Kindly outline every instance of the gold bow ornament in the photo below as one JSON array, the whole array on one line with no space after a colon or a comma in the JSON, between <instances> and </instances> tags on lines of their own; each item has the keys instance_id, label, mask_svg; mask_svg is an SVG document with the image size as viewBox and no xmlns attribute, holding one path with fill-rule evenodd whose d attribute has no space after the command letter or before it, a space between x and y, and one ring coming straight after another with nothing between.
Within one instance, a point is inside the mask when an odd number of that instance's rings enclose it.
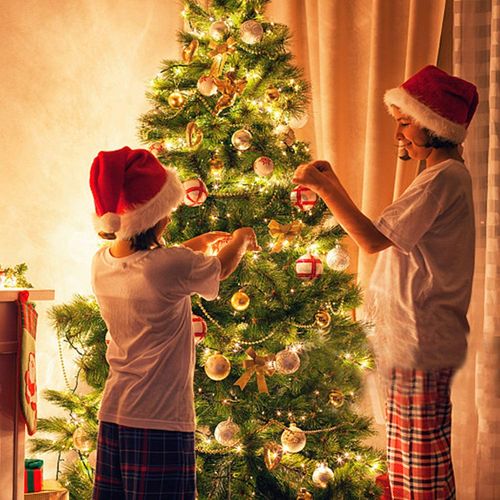
<instances>
[{"instance_id":1,"label":"gold bow ornament","mask_svg":"<svg viewBox=\"0 0 500 500\"><path fill-rule=\"evenodd\" d=\"M197 50L199 46L199 41L195 39L194 39L183 49L182 53L182 57L183 61L189 64L191 63Z\"/></svg>"},{"instance_id":2,"label":"gold bow ornament","mask_svg":"<svg viewBox=\"0 0 500 500\"><path fill-rule=\"evenodd\" d=\"M259 393L266 392L264 393L269 393L265 378L266 375L270 376L274 374L275 370L271 365L271 363L276 357L272 354L259 357L252 347L249 347L246 351L246 353L251 359L244 360L243 365L246 371L243 374L234 384L239 386L243 390L254 373L256 373L257 383Z\"/></svg>"},{"instance_id":3,"label":"gold bow ornament","mask_svg":"<svg viewBox=\"0 0 500 500\"><path fill-rule=\"evenodd\" d=\"M187 124L185 133L186 137L186 142L189 148L196 148L200 144L203 139L203 133L200 127L193 121L192 121Z\"/></svg>"},{"instance_id":4,"label":"gold bow ornament","mask_svg":"<svg viewBox=\"0 0 500 500\"><path fill-rule=\"evenodd\" d=\"M214 114L216 115L225 108L231 106L234 102L237 96L241 95L245 88L247 83L247 79L236 79L236 72L226 72L224 79L214 78L214 82L218 90L222 95L218 100L214 109Z\"/></svg>"},{"instance_id":5,"label":"gold bow ornament","mask_svg":"<svg viewBox=\"0 0 500 500\"><path fill-rule=\"evenodd\" d=\"M270 235L274 238L276 238L276 241L270 253L276 253L282 250L285 241L292 242L300 233L304 225L301 221L295 220L288 224L279 224L276 220L272 220L268 225Z\"/></svg>"},{"instance_id":6,"label":"gold bow ornament","mask_svg":"<svg viewBox=\"0 0 500 500\"><path fill-rule=\"evenodd\" d=\"M220 44L212 40L209 44L209 48L212 49L208 54L213 60L209 74L210 76L214 77L218 77L222 72L224 66L226 62L228 55L235 52L236 40L231 37L229 37L226 41Z\"/></svg>"}]
</instances>

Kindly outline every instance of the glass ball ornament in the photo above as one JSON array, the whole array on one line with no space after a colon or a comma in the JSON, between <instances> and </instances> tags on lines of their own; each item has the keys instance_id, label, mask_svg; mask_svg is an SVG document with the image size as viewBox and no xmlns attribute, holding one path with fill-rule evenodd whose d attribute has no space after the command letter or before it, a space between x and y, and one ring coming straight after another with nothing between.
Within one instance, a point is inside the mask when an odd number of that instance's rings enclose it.
<instances>
[{"instance_id":1,"label":"glass ball ornament","mask_svg":"<svg viewBox=\"0 0 500 500\"><path fill-rule=\"evenodd\" d=\"M297 277L302 280L309 280L318 279L322 275L323 271L323 264L321 260L316 256L312 254L306 254L298 258L295 263L295 269Z\"/></svg>"},{"instance_id":2,"label":"glass ball ornament","mask_svg":"<svg viewBox=\"0 0 500 500\"><path fill-rule=\"evenodd\" d=\"M315 316L315 322L318 327L322 329L325 329L329 327L331 323L331 316L328 312L328 311L322 309L322 310L318 311Z\"/></svg>"},{"instance_id":3,"label":"glass ball ornament","mask_svg":"<svg viewBox=\"0 0 500 500\"><path fill-rule=\"evenodd\" d=\"M231 365L229 360L221 354L214 354L209 357L206 362L204 368L206 373L209 378L213 380L218 381L225 379L229 374L231 369Z\"/></svg>"},{"instance_id":4,"label":"glass ball ornament","mask_svg":"<svg viewBox=\"0 0 500 500\"><path fill-rule=\"evenodd\" d=\"M214 436L217 442L222 445L229 447L235 445L238 440L238 436L240 432L240 427L236 424L230 419L224 421L219 423L216 427L214 432Z\"/></svg>"},{"instance_id":5,"label":"glass ball ornament","mask_svg":"<svg viewBox=\"0 0 500 500\"><path fill-rule=\"evenodd\" d=\"M217 41L219 41L223 39L227 33L228 33L229 29L228 25L223 21L215 21L210 25L209 29L209 33L210 37Z\"/></svg>"},{"instance_id":6,"label":"glass ball ornament","mask_svg":"<svg viewBox=\"0 0 500 500\"><path fill-rule=\"evenodd\" d=\"M79 426L74 432L72 437L73 445L76 449L82 452L88 452L95 446L92 440L86 431L86 430Z\"/></svg>"},{"instance_id":7,"label":"glass ball ornament","mask_svg":"<svg viewBox=\"0 0 500 500\"><path fill-rule=\"evenodd\" d=\"M348 253L341 245L337 245L327 253L326 258L326 262L329 268L333 270L341 272L347 269L350 263L350 258Z\"/></svg>"},{"instance_id":8,"label":"glass ball ornament","mask_svg":"<svg viewBox=\"0 0 500 500\"><path fill-rule=\"evenodd\" d=\"M240 29L240 36L241 40L247 44L252 45L260 42L263 36L264 32L262 25L258 22L253 20L248 20L241 24Z\"/></svg>"},{"instance_id":9,"label":"glass ball ornament","mask_svg":"<svg viewBox=\"0 0 500 500\"><path fill-rule=\"evenodd\" d=\"M240 129L232 134L231 141L233 145L237 150L241 151L245 151L251 147L252 141L252 134L248 130L244 129Z\"/></svg>"},{"instance_id":10,"label":"glass ball ornament","mask_svg":"<svg viewBox=\"0 0 500 500\"><path fill-rule=\"evenodd\" d=\"M261 156L256 159L253 163L253 168L257 175L265 177L269 176L273 173L274 167L274 161L270 158L265 156Z\"/></svg>"},{"instance_id":11,"label":"glass ball ornament","mask_svg":"<svg viewBox=\"0 0 500 500\"><path fill-rule=\"evenodd\" d=\"M299 452L305 448L306 442L306 434L292 422L289 427L285 429L281 436L281 440L282 446L284 451L290 453L295 453Z\"/></svg>"},{"instance_id":12,"label":"glass ball ornament","mask_svg":"<svg viewBox=\"0 0 500 500\"><path fill-rule=\"evenodd\" d=\"M244 292L240 290L233 295L231 299L231 304L233 308L237 311L241 312L245 310L249 307L250 303L250 299L248 295Z\"/></svg>"},{"instance_id":13,"label":"glass ball ornament","mask_svg":"<svg viewBox=\"0 0 500 500\"><path fill-rule=\"evenodd\" d=\"M327 488L328 484L334 477L333 471L326 464L322 463L317 466L312 475L312 480L315 486L322 488Z\"/></svg>"},{"instance_id":14,"label":"glass ball ornament","mask_svg":"<svg viewBox=\"0 0 500 500\"><path fill-rule=\"evenodd\" d=\"M296 372L299 368L301 363L300 358L297 353L292 351L288 349L284 349L276 354L275 361L276 370L278 373L288 375Z\"/></svg>"},{"instance_id":15,"label":"glass ball ornament","mask_svg":"<svg viewBox=\"0 0 500 500\"><path fill-rule=\"evenodd\" d=\"M299 185L292 190L290 197L292 204L301 211L310 211L314 207L316 203L318 198L317 194L308 188L304 186Z\"/></svg>"},{"instance_id":16,"label":"glass ball ornament","mask_svg":"<svg viewBox=\"0 0 500 500\"><path fill-rule=\"evenodd\" d=\"M329 392L329 404L331 405L335 408L339 408L343 406L345 399L345 397L341 390L336 389Z\"/></svg>"},{"instance_id":17,"label":"glass ball ornament","mask_svg":"<svg viewBox=\"0 0 500 500\"><path fill-rule=\"evenodd\" d=\"M274 470L281 461L283 454L283 447L277 443L272 441L264 444L264 462L268 470Z\"/></svg>"},{"instance_id":18,"label":"glass ball ornament","mask_svg":"<svg viewBox=\"0 0 500 500\"><path fill-rule=\"evenodd\" d=\"M208 97L216 94L218 90L213 77L207 75L203 75L198 79L197 84L197 88L200 93L201 94Z\"/></svg>"},{"instance_id":19,"label":"glass ball ornament","mask_svg":"<svg viewBox=\"0 0 500 500\"><path fill-rule=\"evenodd\" d=\"M96 468L97 456L97 452L96 450L92 450L88 456L88 462L91 468L94 469Z\"/></svg>"},{"instance_id":20,"label":"glass ball ornament","mask_svg":"<svg viewBox=\"0 0 500 500\"><path fill-rule=\"evenodd\" d=\"M179 92L174 92L169 95L167 100L170 107L174 109L180 109L185 105L186 99L184 95Z\"/></svg>"},{"instance_id":21,"label":"glass ball ornament","mask_svg":"<svg viewBox=\"0 0 500 500\"><path fill-rule=\"evenodd\" d=\"M309 118L307 114L308 113L301 113L303 114L291 118L289 121L289 125L294 129L298 129L303 128L306 124Z\"/></svg>"},{"instance_id":22,"label":"glass ball ornament","mask_svg":"<svg viewBox=\"0 0 500 500\"><path fill-rule=\"evenodd\" d=\"M184 202L185 206L194 207L202 205L208 196L208 191L206 186L201 179L191 179L184 182L183 185L185 191Z\"/></svg>"},{"instance_id":23,"label":"glass ball ornament","mask_svg":"<svg viewBox=\"0 0 500 500\"><path fill-rule=\"evenodd\" d=\"M207 324L205 320L201 317L193 314L192 317L192 330L195 342L195 346L196 345L203 341L206 336L207 332Z\"/></svg>"}]
</instances>

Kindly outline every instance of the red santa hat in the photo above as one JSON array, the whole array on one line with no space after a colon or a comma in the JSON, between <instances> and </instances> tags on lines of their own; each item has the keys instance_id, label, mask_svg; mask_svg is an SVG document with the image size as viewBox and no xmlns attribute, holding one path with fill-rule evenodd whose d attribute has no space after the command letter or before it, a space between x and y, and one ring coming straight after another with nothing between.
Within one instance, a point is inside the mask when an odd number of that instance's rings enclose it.
<instances>
[{"instance_id":1,"label":"red santa hat","mask_svg":"<svg viewBox=\"0 0 500 500\"><path fill-rule=\"evenodd\" d=\"M142 149L133 150L127 146L115 151L103 151L99 153L92 163L90 175L90 185L95 203L94 226L99 233L112 234L119 239L127 239L152 227L160 220L171 213L182 201L185 192L176 171L172 168L166 168L149 151Z\"/></svg>"},{"instance_id":2,"label":"red santa hat","mask_svg":"<svg viewBox=\"0 0 500 500\"><path fill-rule=\"evenodd\" d=\"M478 104L478 94L475 85L457 77L452 76L435 66L430 65L425 67L411 77L400 86L389 90L385 93L384 101L392 115L391 105L397 107L402 113L410 116L417 125L427 129L436 136L457 144L462 143L466 136L467 130Z\"/></svg>"}]
</instances>

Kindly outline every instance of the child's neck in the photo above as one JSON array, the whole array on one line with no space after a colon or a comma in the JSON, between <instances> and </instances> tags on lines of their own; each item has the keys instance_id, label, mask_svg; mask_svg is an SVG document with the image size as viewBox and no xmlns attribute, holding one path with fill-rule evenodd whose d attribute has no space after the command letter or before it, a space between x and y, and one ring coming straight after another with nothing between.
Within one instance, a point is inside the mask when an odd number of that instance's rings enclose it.
<instances>
[{"instance_id":1,"label":"child's neck","mask_svg":"<svg viewBox=\"0 0 500 500\"><path fill-rule=\"evenodd\" d=\"M113 257L122 258L131 255L137 251L132 248L129 240L117 240L112 244L110 248L110 252Z\"/></svg>"}]
</instances>

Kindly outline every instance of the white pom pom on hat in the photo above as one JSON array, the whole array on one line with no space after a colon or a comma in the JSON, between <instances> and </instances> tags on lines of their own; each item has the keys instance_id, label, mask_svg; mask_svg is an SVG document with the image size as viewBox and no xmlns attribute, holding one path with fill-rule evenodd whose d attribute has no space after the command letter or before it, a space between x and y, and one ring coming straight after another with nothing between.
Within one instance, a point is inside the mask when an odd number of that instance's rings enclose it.
<instances>
[{"instance_id":1,"label":"white pom pom on hat","mask_svg":"<svg viewBox=\"0 0 500 500\"><path fill-rule=\"evenodd\" d=\"M95 204L94 225L98 233L114 234L118 239L127 239L152 227L160 220L171 213L182 201L184 194L184 190L175 169L163 166L148 150L125 147L114 151L101 151L93 161L90 174L90 184Z\"/></svg>"},{"instance_id":2,"label":"white pom pom on hat","mask_svg":"<svg viewBox=\"0 0 500 500\"><path fill-rule=\"evenodd\" d=\"M401 86L389 90L385 93L384 101L390 113L393 114L391 106L397 107L401 112L411 117L417 125L426 128L436 136L457 144L462 143L467 134L467 129L478 106L478 95L476 86L465 80L452 76L435 66L429 65L419 71L407 80Z\"/></svg>"}]
</instances>

